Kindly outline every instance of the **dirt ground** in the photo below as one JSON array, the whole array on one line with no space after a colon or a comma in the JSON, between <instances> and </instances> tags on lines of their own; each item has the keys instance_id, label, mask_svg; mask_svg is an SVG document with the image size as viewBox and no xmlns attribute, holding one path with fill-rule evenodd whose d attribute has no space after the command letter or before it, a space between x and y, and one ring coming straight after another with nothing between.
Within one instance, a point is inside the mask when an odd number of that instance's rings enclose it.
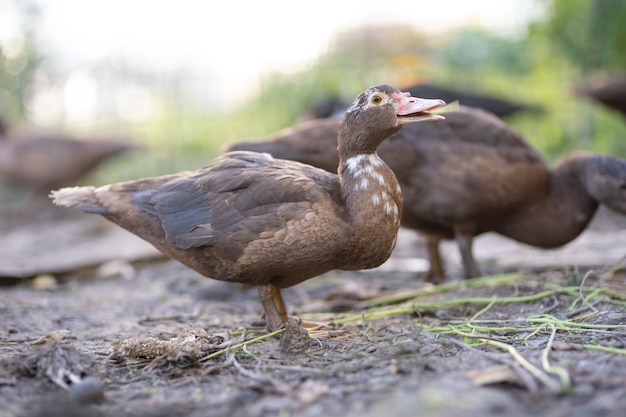
<instances>
[{"instance_id":1,"label":"dirt ground","mask_svg":"<svg viewBox=\"0 0 626 417\"><path fill-rule=\"evenodd\" d=\"M539 251L492 235L481 237L476 247L480 264L491 274L523 270L522 274L515 273L461 282L454 244L443 247L451 269L448 283L433 288L418 277L423 267L424 244L413 233L403 231L391 261L374 271L331 272L283 292L292 315L326 325L311 332L311 342L305 353L292 356L280 354L278 337L270 337L238 348L241 342L264 335L256 289L209 280L174 262L152 255L139 244L134 253L118 240L113 240L128 253L142 254L112 263L98 257L93 268L77 262L83 251L97 253L96 244L110 229L96 217L57 221L52 228L32 223L17 232L6 229L0 241L0 275L5 276L0 291L0 417L19 416L412 416L598 416L626 416L626 275L623 257L626 253L626 220L602 211L587 233L560 251ZM40 262L34 278L6 272ZM108 245L104 251L113 261L115 250ZM53 261L63 261L75 266L61 268Z\"/></svg>"}]
</instances>

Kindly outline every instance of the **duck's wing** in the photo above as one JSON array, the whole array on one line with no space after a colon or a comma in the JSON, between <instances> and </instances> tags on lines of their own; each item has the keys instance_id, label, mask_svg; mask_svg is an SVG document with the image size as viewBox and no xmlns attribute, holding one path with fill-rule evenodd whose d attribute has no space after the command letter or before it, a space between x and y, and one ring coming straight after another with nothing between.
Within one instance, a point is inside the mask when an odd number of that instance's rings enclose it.
<instances>
[{"instance_id":1,"label":"duck's wing","mask_svg":"<svg viewBox=\"0 0 626 417\"><path fill-rule=\"evenodd\" d=\"M276 160L269 155L249 152L232 152L222 156L209 166L190 174L175 177L164 183L133 193L130 198L141 209L160 220L167 241L181 249L206 246L212 246L226 256L236 258L249 243L265 235L269 235L287 227L288 223L299 219L314 211L319 214L319 204L337 205L329 196L340 194L338 177L318 169L290 161Z\"/></svg>"}]
</instances>

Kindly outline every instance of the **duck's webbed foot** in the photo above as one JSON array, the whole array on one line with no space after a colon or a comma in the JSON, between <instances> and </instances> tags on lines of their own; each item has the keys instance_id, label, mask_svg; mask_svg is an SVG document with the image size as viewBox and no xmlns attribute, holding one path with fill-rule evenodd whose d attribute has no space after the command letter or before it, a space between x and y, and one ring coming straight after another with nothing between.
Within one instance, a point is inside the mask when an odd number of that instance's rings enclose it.
<instances>
[{"instance_id":1,"label":"duck's webbed foot","mask_svg":"<svg viewBox=\"0 0 626 417\"><path fill-rule=\"evenodd\" d=\"M296 319L288 317L283 299L279 288L272 284L268 284L258 287L259 295L264 309L267 328L271 332L284 328L285 330L281 336L280 347L281 353L290 355L302 353L308 348L310 340L308 332Z\"/></svg>"},{"instance_id":2,"label":"duck's webbed foot","mask_svg":"<svg viewBox=\"0 0 626 417\"><path fill-rule=\"evenodd\" d=\"M285 331L282 333L280 341L280 352L286 355L296 355L305 352L308 348L311 340L308 331L298 323L297 319L289 318L285 324Z\"/></svg>"}]
</instances>

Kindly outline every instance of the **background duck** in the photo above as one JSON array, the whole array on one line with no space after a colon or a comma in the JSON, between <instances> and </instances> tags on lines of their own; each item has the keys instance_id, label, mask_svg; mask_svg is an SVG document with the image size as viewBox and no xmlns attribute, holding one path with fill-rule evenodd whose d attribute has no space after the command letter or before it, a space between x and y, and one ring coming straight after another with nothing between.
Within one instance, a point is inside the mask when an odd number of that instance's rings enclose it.
<instances>
[{"instance_id":1,"label":"background duck","mask_svg":"<svg viewBox=\"0 0 626 417\"><path fill-rule=\"evenodd\" d=\"M626 74L616 74L600 82L591 82L575 87L574 92L579 95L585 96L621 113L623 117L626 117Z\"/></svg>"},{"instance_id":2,"label":"background duck","mask_svg":"<svg viewBox=\"0 0 626 417\"><path fill-rule=\"evenodd\" d=\"M47 195L51 189L66 185L71 185L92 171L104 161L134 149L135 145L129 140L120 138L102 139L73 138L67 135L41 131L27 131L19 132L5 131L6 127L0 119L0 180L8 184L33 189L37 193Z\"/></svg>"},{"instance_id":3,"label":"background duck","mask_svg":"<svg viewBox=\"0 0 626 417\"><path fill-rule=\"evenodd\" d=\"M418 231L427 238L431 265L426 279L432 282L441 282L445 274L438 246L442 239L456 239L460 250L466 277L480 276L480 272L472 253L473 236L492 231L536 247L549 248L561 246L576 238L591 220L600 203L626 214L626 160L614 157L578 152L566 156L551 167L546 164L539 152L520 135L497 117L482 110L462 106L456 111L446 113L446 119L436 123L410 125L381 145L377 152L395 173L402 188L404 203L402 225ZM301 161L331 171L336 168L339 159L328 149L339 123L338 119L330 118L307 122L280 132L264 141L230 145L227 150L251 150L270 153L276 157Z\"/></svg>"}]
</instances>

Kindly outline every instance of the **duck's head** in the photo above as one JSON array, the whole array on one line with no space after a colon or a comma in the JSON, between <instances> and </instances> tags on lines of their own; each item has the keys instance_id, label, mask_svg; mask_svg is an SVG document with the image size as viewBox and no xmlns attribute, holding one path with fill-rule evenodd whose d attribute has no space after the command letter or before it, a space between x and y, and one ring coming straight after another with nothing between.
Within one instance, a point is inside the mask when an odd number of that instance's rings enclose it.
<instances>
[{"instance_id":1,"label":"duck's head","mask_svg":"<svg viewBox=\"0 0 626 417\"><path fill-rule=\"evenodd\" d=\"M597 201L622 214L626 214L626 160L617 157L606 155L595 155L588 152L575 152L569 159L582 159L587 160L583 170L581 171L583 184L588 193Z\"/></svg>"},{"instance_id":2,"label":"duck's head","mask_svg":"<svg viewBox=\"0 0 626 417\"><path fill-rule=\"evenodd\" d=\"M413 97L409 93L405 93L392 86L384 84L369 88L360 94L346 111L339 129L339 148L348 154L354 154L373 153L382 141L396 133L405 125L422 121L445 119L442 115L431 113L445 106L446 102L436 99L425 99Z\"/></svg>"}]
</instances>

